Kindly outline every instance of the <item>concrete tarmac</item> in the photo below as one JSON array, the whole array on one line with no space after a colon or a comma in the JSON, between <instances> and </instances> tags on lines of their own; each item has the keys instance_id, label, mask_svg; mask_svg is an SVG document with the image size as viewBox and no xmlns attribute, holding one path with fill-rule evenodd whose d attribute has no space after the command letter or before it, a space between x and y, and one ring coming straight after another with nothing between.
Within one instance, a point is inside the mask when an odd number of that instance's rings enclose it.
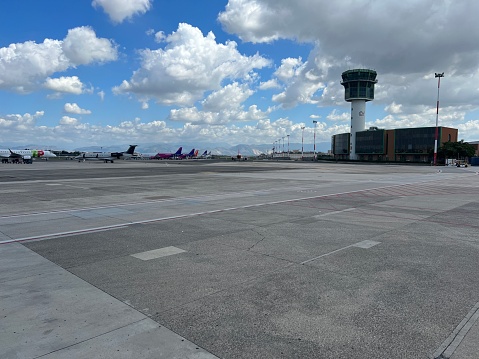
<instances>
[{"instance_id":1,"label":"concrete tarmac","mask_svg":"<svg viewBox=\"0 0 479 359\"><path fill-rule=\"evenodd\" d=\"M153 161L78 162L57 160L26 165L3 164L0 168L0 358L388 358L433 358L478 359L479 355L479 177L477 167L462 168L397 165L275 162Z\"/></svg>"}]
</instances>

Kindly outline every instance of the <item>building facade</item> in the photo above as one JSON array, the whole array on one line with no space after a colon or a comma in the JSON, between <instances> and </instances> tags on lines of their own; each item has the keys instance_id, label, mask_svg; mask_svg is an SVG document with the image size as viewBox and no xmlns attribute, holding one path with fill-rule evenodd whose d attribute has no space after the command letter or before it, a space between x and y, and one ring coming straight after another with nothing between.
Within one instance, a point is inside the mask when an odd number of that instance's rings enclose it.
<instances>
[{"instance_id":1,"label":"building facade","mask_svg":"<svg viewBox=\"0 0 479 359\"><path fill-rule=\"evenodd\" d=\"M389 130L372 127L370 129L356 132L356 138L354 146L356 150L356 159L362 161L380 161L430 163L433 159L434 146L435 138L435 127L427 127L396 129ZM331 148L335 159L342 160L350 159L348 149L351 148L350 143L344 143L351 138L348 133L344 133L332 136ZM448 141L454 142L458 142L458 130L453 128L443 127L438 127L438 138L439 146Z\"/></svg>"}]
</instances>

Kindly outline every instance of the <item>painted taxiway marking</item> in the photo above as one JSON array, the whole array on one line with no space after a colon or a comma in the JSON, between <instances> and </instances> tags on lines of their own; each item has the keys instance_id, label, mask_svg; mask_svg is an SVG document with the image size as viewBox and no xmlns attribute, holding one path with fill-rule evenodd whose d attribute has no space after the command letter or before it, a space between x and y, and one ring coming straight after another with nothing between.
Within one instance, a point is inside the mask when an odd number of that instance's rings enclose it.
<instances>
[{"instance_id":1,"label":"painted taxiway marking","mask_svg":"<svg viewBox=\"0 0 479 359\"><path fill-rule=\"evenodd\" d=\"M252 198L257 197L256 193L263 192L264 194L265 190L258 191L255 190L251 191L246 191L239 194L228 194L228 193L181 197L168 199L141 201L137 202L119 203L114 204L86 207L54 210L37 212L21 213L6 215L0 215L0 218L11 218L18 217L39 216L47 214L60 213L69 213L73 211L90 210L105 208L124 207L151 204L180 201L187 199L191 199L209 202L218 199L225 199L241 197L245 197L245 195L251 195ZM418 185L426 182L430 182L428 179L423 181L400 183L401 184L388 185L357 190L324 194L304 197L288 200L271 202L271 203L266 202L262 205L286 203L311 199L315 199L333 197L348 194L359 194L381 189L389 189L397 187L401 187L411 185ZM300 192L313 190L313 194L317 192L309 187L306 187L295 190ZM276 189L266 190L271 193L283 192L285 188L278 188ZM43 183L43 181L37 180L32 181L24 181L22 184L29 182L36 183ZM58 181L65 182L77 181L78 180L60 180ZM135 177L118 177L115 179L132 178L137 178ZM76 185L71 187L79 188ZM99 178L91 179L92 180L96 180ZM19 182L11 182L15 184ZM454 180L454 177L449 178ZM6 182L2 182L4 185ZM104 178L108 179L112 178Z\"/></svg>"},{"instance_id":2,"label":"painted taxiway marking","mask_svg":"<svg viewBox=\"0 0 479 359\"><path fill-rule=\"evenodd\" d=\"M378 242L370 240L366 240L362 241L352 245L352 247L356 247L366 249L368 249L376 245L380 244L380 242Z\"/></svg>"},{"instance_id":3,"label":"painted taxiway marking","mask_svg":"<svg viewBox=\"0 0 479 359\"><path fill-rule=\"evenodd\" d=\"M318 259L338 252L349 248L354 247L366 249L368 249L372 247L381 243L382 242L378 242L370 240L366 240L341 248L310 259L302 262L300 264L304 265L305 264Z\"/></svg>"},{"instance_id":4,"label":"painted taxiway marking","mask_svg":"<svg viewBox=\"0 0 479 359\"><path fill-rule=\"evenodd\" d=\"M60 237L65 237L79 235L89 233L93 233L112 230L119 229L127 228L129 226L124 224L117 225L105 226L99 227L72 231L60 232L43 235L13 239L3 240L0 241L0 245L4 244L15 243L38 240L50 239Z\"/></svg>"},{"instance_id":5,"label":"painted taxiway marking","mask_svg":"<svg viewBox=\"0 0 479 359\"><path fill-rule=\"evenodd\" d=\"M318 215L315 215L314 218L318 218L327 216L340 213L352 211L356 209L357 208L349 208L342 210L338 211L330 212Z\"/></svg>"},{"instance_id":6,"label":"painted taxiway marking","mask_svg":"<svg viewBox=\"0 0 479 359\"><path fill-rule=\"evenodd\" d=\"M119 224L69 231L45 234L8 240L0 241L0 245L10 243L46 239L71 235L88 233L106 229L120 228L136 224L145 224L177 219L194 217L217 213L225 212L271 205L292 203L307 200L334 197L349 194L359 194L379 189L394 188L406 186L413 184L417 185L427 181L425 181L383 186L350 191L339 192L320 195L265 202L227 208L223 208L200 212L180 214L180 215L155 218L137 221L126 221ZM19 214L7 216L0 216L1 219L41 215L47 213L71 213L88 208L80 209L57 210L48 212L25 214ZM119 204L106 206L92 207L87 209L110 208L132 206L140 204L140 203ZM161 203L173 201L180 201L186 198L206 198L209 196L201 196L199 197L187 197L163 201L149 201L141 202L141 204L150 203ZM232 197L222 194L215 198L222 199L231 199ZM251 198L259 198L254 196ZM255 191L251 191L253 194Z\"/></svg>"},{"instance_id":7,"label":"painted taxiway marking","mask_svg":"<svg viewBox=\"0 0 479 359\"><path fill-rule=\"evenodd\" d=\"M172 246L157 249L130 255L133 257L143 260L143 261L150 260L182 253L186 251L179 248Z\"/></svg>"}]
</instances>

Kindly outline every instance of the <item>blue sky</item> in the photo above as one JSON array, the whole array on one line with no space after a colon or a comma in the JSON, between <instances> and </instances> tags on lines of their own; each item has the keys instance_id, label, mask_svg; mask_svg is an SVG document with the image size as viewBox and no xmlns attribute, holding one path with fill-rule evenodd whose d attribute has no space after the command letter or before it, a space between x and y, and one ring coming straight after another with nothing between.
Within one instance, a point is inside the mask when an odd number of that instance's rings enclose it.
<instances>
[{"instance_id":1,"label":"blue sky","mask_svg":"<svg viewBox=\"0 0 479 359\"><path fill-rule=\"evenodd\" d=\"M69 1L5 0L0 3L0 147L35 145L69 150L83 146L108 146L116 144L173 144L194 143L201 145L226 144L270 144L288 134L292 143L300 143L303 125L305 143L313 143L313 120L317 121L316 142L329 143L331 135L349 131L350 105L345 102L340 76L343 71L354 68L371 68L378 72L376 99L367 104L366 125L387 128L434 126L436 116L437 82L434 72L446 72L441 82L439 125L459 128L459 138L479 141L479 45L477 41L479 4L472 0L447 1L407 0L401 2L337 0L212 0L206 1L118 0Z\"/></svg>"}]
</instances>

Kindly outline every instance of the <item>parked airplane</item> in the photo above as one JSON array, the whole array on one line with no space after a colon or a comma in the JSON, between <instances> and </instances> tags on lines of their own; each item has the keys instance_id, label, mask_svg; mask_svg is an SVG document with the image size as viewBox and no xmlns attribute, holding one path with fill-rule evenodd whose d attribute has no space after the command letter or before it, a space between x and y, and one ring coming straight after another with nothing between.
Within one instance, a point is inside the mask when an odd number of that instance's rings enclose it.
<instances>
[{"instance_id":1,"label":"parked airplane","mask_svg":"<svg viewBox=\"0 0 479 359\"><path fill-rule=\"evenodd\" d=\"M150 157L150 159L171 159L182 156L181 151L182 153L182 147L179 147L177 151L174 153L158 153L155 155Z\"/></svg>"},{"instance_id":2,"label":"parked airplane","mask_svg":"<svg viewBox=\"0 0 479 359\"><path fill-rule=\"evenodd\" d=\"M50 151L46 150L18 150L4 149L0 149L0 156L2 159L2 163L6 162L10 159L17 162L20 160L27 163L31 163L32 158L49 158L56 157L56 155Z\"/></svg>"},{"instance_id":3,"label":"parked airplane","mask_svg":"<svg viewBox=\"0 0 479 359\"><path fill-rule=\"evenodd\" d=\"M200 157L200 158L205 159L210 158L211 156L211 150L208 154L208 152L206 149L203 154Z\"/></svg>"},{"instance_id":4,"label":"parked airplane","mask_svg":"<svg viewBox=\"0 0 479 359\"><path fill-rule=\"evenodd\" d=\"M194 147L188 154L183 154L178 157L178 158L183 159L191 158L194 157L195 151Z\"/></svg>"},{"instance_id":5,"label":"parked airplane","mask_svg":"<svg viewBox=\"0 0 479 359\"><path fill-rule=\"evenodd\" d=\"M75 157L79 162L89 160L97 160L104 161L105 163L109 162L113 163L115 159L126 158L130 158L134 155L134 151L137 145L130 145L127 151L123 152L85 152L80 155Z\"/></svg>"}]
</instances>

